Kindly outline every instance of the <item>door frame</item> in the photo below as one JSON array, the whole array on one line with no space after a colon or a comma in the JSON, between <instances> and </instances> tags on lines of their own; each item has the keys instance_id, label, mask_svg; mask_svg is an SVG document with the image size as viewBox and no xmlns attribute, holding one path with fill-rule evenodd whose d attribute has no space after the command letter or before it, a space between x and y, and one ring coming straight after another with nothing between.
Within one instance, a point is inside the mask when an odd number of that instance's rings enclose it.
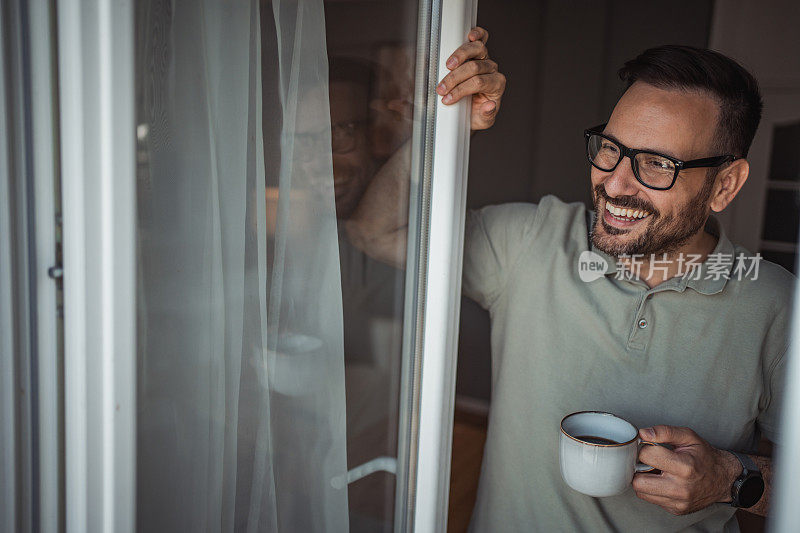
<instances>
[{"instance_id":1,"label":"door frame","mask_svg":"<svg viewBox=\"0 0 800 533\"><path fill-rule=\"evenodd\" d=\"M436 84L449 72L445 64L450 53L463 43L477 16L477 0L443 0L420 4L418 42L415 128L413 139L410 198L409 216L403 351L404 360L401 390L395 522L394 531L445 531L447 525L458 337L470 131L470 98L450 106L444 106L435 91Z\"/></svg>"},{"instance_id":2,"label":"door frame","mask_svg":"<svg viewBox=\"0 0 800 533\"><path fill-rule=\"evenodd\" d=\"M135 238L136 191L135 183L134 56L133 2L129 0L60 0L57 7L64 272L64 374L66 531L129 532L135 528L135 391L136 387Z\"/></svg>"},{"instance_id":3,"label":"door frame","mask_svg":"<svg viewBox=\"0 0 800 533\"><path fill-rule=\"evenodd\" d=\"M57 102L55 91L55 55L52 20L53 4L47 0L9 0L0 11L0 56L3 66L0 75L0 170L0 313L0 335L3 357L1 365L3 398L0 419L3 456L0 465L0 476L4 481L0 512L0 530L58 531L62 524L63 502L61 498L62 462L60 388L61 384L57 278L56 236L57 228L56 207L58 170L56 146Z\"/></svg>"},{"instance_id":4,"label":"door frame","mask_svg":"<svg viewBox=\"0 0 800 533\"><path fill-rule=\"evenodd\" d=\"M57 1L57 11L64 266L64 370L66 531L133 531L135 526L136 460L135 431L136 386L135 243L136 222L133 5L131 0ZM429 134L425 155L418 161L422 190L430 195L421 217L422 243L420 249L409 246L409 264L420 268L407 273L417 291L414 341L405 345L412 349L414 365L404 370L404 378L411 386L402 405L409 405L399 433L413 443L404 458L412 473L406 480L407 506L396 506L396 517L402 514L406 526L397 530L438 531L446 529L453 416L469 142L470 102L444 107L434 93L436 82L448 72L439 51L457 49L476 20L477 0L446 0L431 3L429 31L432 66L424 80L430 108L423 125Z\"/></svg>"}]
</instances>

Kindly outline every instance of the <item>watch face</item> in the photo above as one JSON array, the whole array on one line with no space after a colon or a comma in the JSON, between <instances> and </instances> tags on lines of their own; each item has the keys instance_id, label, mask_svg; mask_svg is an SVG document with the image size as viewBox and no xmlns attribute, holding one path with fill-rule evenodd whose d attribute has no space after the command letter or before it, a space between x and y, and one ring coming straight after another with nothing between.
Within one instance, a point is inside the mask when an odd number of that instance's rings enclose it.
<instances>
[{"instance_id":1,"label":"watch face","mask_svg":"<svg viewBox=\"0 0 800 533\"><path fill-rule=\"evenodd\" d=\"M738 506L744 508L749 508L756 504L760 499L764 491L764 483L762 478L758 474L753 476L749 477L743 481L738 492Z\"/></svg>"}]
</instances>

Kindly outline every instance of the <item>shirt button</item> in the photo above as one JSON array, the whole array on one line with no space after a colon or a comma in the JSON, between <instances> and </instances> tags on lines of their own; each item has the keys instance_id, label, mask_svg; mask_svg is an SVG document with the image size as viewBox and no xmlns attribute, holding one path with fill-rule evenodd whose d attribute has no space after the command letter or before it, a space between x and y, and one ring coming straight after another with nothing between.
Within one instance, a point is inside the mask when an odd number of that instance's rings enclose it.
<instances>
[{"instance_id":1,"label":"shirt button","mask_svg":"<svg viewBox=\"0 0 800 533\"><path fill-rule=\"evenodd\" d=\"M648 324L646 319L643 318L638 321L638 326L641 330L642 329L646 328Z\"/></svg>"}]
</instances>

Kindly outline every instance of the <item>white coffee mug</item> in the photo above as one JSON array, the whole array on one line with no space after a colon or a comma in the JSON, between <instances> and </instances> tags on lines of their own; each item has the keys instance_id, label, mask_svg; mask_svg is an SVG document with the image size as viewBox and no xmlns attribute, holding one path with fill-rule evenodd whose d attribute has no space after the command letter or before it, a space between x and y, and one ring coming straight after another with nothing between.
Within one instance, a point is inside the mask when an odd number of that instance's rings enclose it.
<instances>
[{"instance_id":1,"label":"white coffee mug","mask_svg":"<svg viewBox=\"0 0 800 533\"><path fill-rule=\"evenodd\" d=\"M638 454L641 445L655 445L639 438L637 428L625 420L610 413L594 411L583 411L570 414L562 419L560 435L560 466L563 479L574 490L595 497L605 497L620 494L630 486L634 473L651 471L655 468L637 462Z\"/></svg>"}]
</instances>

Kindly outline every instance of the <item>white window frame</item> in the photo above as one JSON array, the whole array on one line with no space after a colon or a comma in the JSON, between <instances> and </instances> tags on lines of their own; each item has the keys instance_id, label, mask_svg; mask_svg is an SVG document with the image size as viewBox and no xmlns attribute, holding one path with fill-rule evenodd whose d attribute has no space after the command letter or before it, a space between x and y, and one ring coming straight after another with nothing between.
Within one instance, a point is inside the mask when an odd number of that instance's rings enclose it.
<instances>
[{"instance_id":1,"label":"white window frame","mask_svg":"<svg viewBox=\"0 0 800 533\"><path fill-rule=\"evenodd\" d=\"M135 390L136 386L135 287L135 162L133 2L119 0L62 0L57 5L63 222L65 356L64 367L66 526L68 532L132 532L135 525Z\"/></svg>"},{"instance_id":2,"label":"white window frame","mask_svg":"<svg viewBox=\"0 0 800 533\"><path fill-rule=\"evenodd\" d=\"M774 499L769 523L771 531L778 533L797 532L797 499L800 492L800 455L793 443L800 442L800 338L800 295L796 294L794 303L791 345L786 355L789 359L787 365L784 403L781 424L783 446L776 447L775 463L778 467L775 474L773 491Z\"/></svg>"},{"instance_id":3,"label":"white window frame","mask_svg":"<svg viewBox=\"0 0 800 533\"><path fill-rule=\"evenodd\" d=\"M460 303L470 132L471 99L465 99L455 105L445 106L434 92L435 85L449 72L445 64L452 51L464 43L468 32L475 24L477 13L477 0L442 0L437 43L438 48L436 78L427 81L436 101L427 258L425 270L424 322L419 377L419 423L414 486L414 510L413 531L420 532L446 531L448 510Z\"/></svg>"},{"instance_id":4,"label":"white window frame","mask_svg":"<svg viewBox=\"0 0 800 533\"><path fill-rule=\"evenodd\" d=\"M61 523L60 382L56 282L50 277L50 268L56 266L56 236L55 197L57 158L55 151L55 63L51 22L52 5L46 0L8 0L6 10L0 14L0 56L4 65L0 77L0 190L0 301L0 372L3 395L0 423L2 427L0 472L3 488L0 504L0 530L58 531Z\"/></svg>"},{"instance_id":5,"label":"white window frame","mask_svg":"<svg viewBox=\"0 0 800 533\"><path fill-rule=\"evenodd\" d=\"M56 283L50 274L50 267L57 268L55 194L56 172L56 129L55 74L54 39L51 28L52 14L51 4L45 0L33 0L28 3L31 91L29 103L31 107L34 227L30 230L35 236L34 264L31 269L35 288L35 328L36 344L38 452L38 497L39 529L45 532L58 532L61 520L61 505L60 394L59 350Z\"/></svg>"},{"instance_id":6,"label":"white window frame","mask_svg":"<svg viewBox=\"0 0 800 533\"><path fill-rule=\"evenodd\" d=\"M11 154L9 148L10 133L7 129L7 116L6 68L0 68L0 151L0 453L0 479L4 479L0 486L0 530L13 531L17 526L17 502L18 486L16 476L17 467L16 462L17 430L15 416L16 401L14 392L16 387L14 361L15 336L12 264L12 253L14 236L12 232L11 209L12 202L10 177L11 173ZM5 62L7 58L4 11L0 8L0 61Z\"/></svg>"}]
</instances>

